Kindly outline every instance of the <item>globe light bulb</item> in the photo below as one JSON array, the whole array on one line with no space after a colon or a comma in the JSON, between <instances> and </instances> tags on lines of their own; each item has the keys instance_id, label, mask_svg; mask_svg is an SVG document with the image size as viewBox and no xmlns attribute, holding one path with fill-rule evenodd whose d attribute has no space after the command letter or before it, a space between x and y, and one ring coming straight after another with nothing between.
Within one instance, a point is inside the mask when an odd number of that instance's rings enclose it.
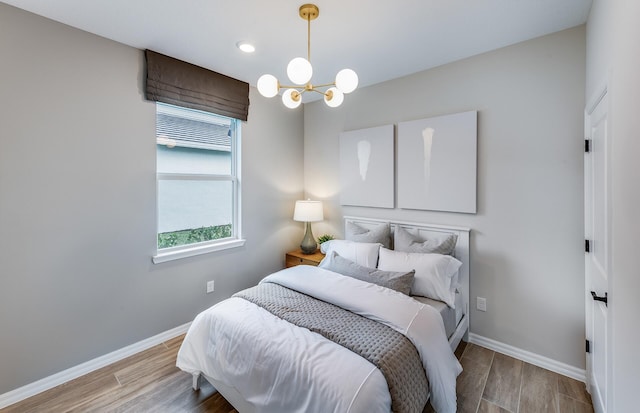
<instances>
[{"instance_id":1,"label":"globe light bulb","mask_svg":"<svg viewBox=\"0 0 640 413\"><path fill-rule=\"evenodd\" d=\"M299 85L304 85L309 82L312 76L313 71L310 62L306 59L301 57L297 57L290 61L287 67L287 74L289 78L294 84Z\"/></svg>"},{"instance_id":2,"label":"globe light bulb","mask_svg":"<svg viewBox=\"0 0 640 413\"><path fill-rule=\"evenodd\" d=\"M330 107L334 108L340 106L343 102L344 98L344 94L340 90L335 87L330 87L325 93L324 102Z\"/></svg>"},{"instance_id":3,"label":"globe light bulb","mask_svg":"<svg viewBox=\"0 0 640 413\"><path fill-rule=\"evenodd\" d=\"M270 98L275 96L278 92L279 87L278 82L274 75L266 74L260 77L257 82L257 86L259 93L265 97Z\"/></svg>"},{"instance_id":4,"label":"globe light bulb","mask_svg":"<svg viewBox=\"0 0 640 413\"><path fill-rule=\"evenodd\" d=\"M355 71L348 69L342 69L336 76L335 84L337 88L341 91L346 94L353 92L357 88L358 84L358 77Z\"/></svg>"},{"instance_id":5,"label":"globe light bulb","mask_svg":"<svg viewBox=\"0 0 640 413\"><path fill-rule=\"evenodd\" d=\"M295 89L286 89L282 96L282 102L287 108L294 109L301 105L301 97L300 93Z\"/></svg>"}]
</instances>

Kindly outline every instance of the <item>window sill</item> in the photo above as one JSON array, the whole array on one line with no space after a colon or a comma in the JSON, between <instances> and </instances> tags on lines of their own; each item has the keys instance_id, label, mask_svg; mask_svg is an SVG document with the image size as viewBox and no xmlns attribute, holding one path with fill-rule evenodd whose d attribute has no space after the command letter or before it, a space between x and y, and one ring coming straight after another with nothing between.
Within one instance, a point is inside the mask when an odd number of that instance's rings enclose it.
<instances>
[{"instance_id":1,"label":"window sill","mask_svg":"<svg viewBox=\"0 0 640 413\"><path fill-rule=\"evenodd\" d=\"M243 246L246 240L242 239L236 239L228 241L201 246L187 247L182 249L166 252L162 252L152 257L152 262L156 264L204 254Z\"/></svg>"}]
</instances>

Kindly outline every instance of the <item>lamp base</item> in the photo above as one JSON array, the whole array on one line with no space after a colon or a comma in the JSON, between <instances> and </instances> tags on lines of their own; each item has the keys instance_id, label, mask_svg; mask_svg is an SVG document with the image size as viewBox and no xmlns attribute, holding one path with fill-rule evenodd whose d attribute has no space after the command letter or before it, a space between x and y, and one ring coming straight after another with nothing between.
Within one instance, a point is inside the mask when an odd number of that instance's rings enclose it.
<instances>
[{"instance_id":1,"label":"lamp base","mask_svg":"<svg viewBox=\"0 0 640 413\"><path fill-rule=\"evenodd\" d=\"M303 254L314 254L317 249L317 244L313 236L310 222L306 222L306 228L305 235L300 245L301 250Z\"/></svg>"}]
</instances>

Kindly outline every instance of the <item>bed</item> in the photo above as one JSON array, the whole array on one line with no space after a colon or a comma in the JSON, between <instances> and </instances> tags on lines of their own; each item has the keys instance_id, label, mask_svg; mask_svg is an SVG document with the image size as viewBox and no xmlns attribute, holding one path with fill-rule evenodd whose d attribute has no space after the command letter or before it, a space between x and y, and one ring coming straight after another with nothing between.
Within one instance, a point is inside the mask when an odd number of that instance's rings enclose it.
<instances>
[{"instance_id":1,"label":"bed","mask_svg":"<svg viewBox=\"0 0 640 413\"><path fill-rule=\"evenodd\" d=\"M452 352L468 334L469 272L469 229L465 228L353 217L345 217L345 228L357 227L372 233L386 224L394 237L402 232L420 240L440 240L453 236L457 239L450 255L460 262L455 275L457 282L451 285L451 299L410 295L335 272L335 263L328 259L325 267L298 266L279 271L264 278L257 287L243 291L199 314L194 320L178 353L177 367L193 375L193 388L198 389L202 376L240 412L329 411L354 412L421 411L429 396L436 412L456 412L455 379L462 369ZM383 265L393 267L393 260L401 256L389 246L381 247L375 261L383 273L401 274L381 269ZM348 241L337 241L329 255L359 268L355 261L371 259L361 254L352 262L341 256ZM405 257L422 258L428 256L443 259L439 254L405 253ZM424 377L417 381L415 370L417 364ZM367 242L353 243L358 248L369 248ZM310 311L305 313L291 306L299 304ZM277 303L262 301L274 299Z\"/></svg>"}]
</instances>

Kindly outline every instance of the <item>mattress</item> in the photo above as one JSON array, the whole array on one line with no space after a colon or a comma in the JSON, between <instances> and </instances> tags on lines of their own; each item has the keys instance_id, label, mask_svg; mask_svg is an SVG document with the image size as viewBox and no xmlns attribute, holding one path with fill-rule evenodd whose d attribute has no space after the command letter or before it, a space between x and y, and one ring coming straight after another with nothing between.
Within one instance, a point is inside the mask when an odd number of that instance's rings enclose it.
<instances>
[{"instance_id":1,"label":"mattress","mask_svg":"<svg viewBox=\"0 0 640 413\"><path fill-rule=\"evenodd\" d=\"M456 292L455 303L455 309L452 309L443 302L420 296L412 296L415 300L433 307L441 314L444 324L446 333L448 338L453 334L458 324L462 318L464 305L462 294Z\"/></svg>"}]
</instances>

